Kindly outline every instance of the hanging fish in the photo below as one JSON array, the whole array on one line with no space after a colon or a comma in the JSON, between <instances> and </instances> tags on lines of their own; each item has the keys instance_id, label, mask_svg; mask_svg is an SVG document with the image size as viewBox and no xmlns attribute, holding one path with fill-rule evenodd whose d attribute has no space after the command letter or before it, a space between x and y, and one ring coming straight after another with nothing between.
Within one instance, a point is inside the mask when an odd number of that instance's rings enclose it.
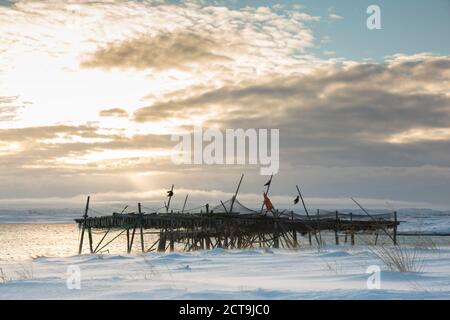
<instances>
[{"instance_id":1,"label":"hanging fish","mask_svg":"<svg viewBox=\"0 0 450 320\"><path fill-rule=\"evenodd\" d=\"M297 196L294 200L294 204L298 204L299 200L299 195L297 195Z\"/></svg>"},{"instance_id":2,"label":"hanging fish","mask_svg":"<svg viewBox=\"0 0 450 320\"><path fill-rule=\"evenodd\" d=\"M266 193L263 193L264 199L264 204L269 211L273 210L273 205L268 197Z\"/></svg>"}]
</instances>

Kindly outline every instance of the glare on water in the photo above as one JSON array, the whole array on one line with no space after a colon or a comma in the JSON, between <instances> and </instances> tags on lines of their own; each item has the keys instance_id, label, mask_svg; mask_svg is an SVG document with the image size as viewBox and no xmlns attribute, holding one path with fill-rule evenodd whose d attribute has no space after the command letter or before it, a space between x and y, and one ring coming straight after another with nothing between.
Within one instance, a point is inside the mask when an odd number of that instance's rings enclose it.
<instances>
[{"instance_id":1,"label":"glare on water","mask_svg":"<svg viewBox=\"0 0 450 320\"><path fill-rule=\"evenodd\" d=\"M55 257L72 256L78 254L80 231L77 224L0 224L0 260L14 261L27 260L37 257ZM105 248L110 253L126 253L126 236L120 236ZM133 252L141 252L140 243L136 238L133 245ZM101 240L103 233L101 234L94 232L93 236L95 245ZM155 235L146 234L145 239L146 243L150 246ZM110 233L103 243L105 244L119 233L115 231ZM86 234L85 239L83 252L88 253L88 243Z\"/></svg>"}]
</instances>

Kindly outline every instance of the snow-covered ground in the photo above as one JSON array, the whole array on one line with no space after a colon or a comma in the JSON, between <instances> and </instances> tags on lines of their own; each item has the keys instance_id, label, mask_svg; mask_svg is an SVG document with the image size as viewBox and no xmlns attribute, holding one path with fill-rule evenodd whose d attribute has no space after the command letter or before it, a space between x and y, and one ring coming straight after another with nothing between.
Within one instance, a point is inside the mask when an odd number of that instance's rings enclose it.
<instances>
[{"instance_id":1,"label":"snow-covered ground","mask_svg":"<svg viewBox=\"0 0 450 320\"><path fill-rule=\"evenodd\" d=\"M39 258L26 262L5 262L0 265L0 299L7 299L450 299L450 248L431 249L427 248L420 251L419 256L424 265L423 272L407 273L388 271L385 265L365 246L328 246L320 251L312 248L290 251L281 249L226 251L220 249L187 253L151 253L143 255L87 255L57 258ZM381 267L380 289L368 289L367 281L371 274L366 273L368 268L375 265ZM80 289L68 289L67 282L76 287L77 270L80 271Z\"/></svg>"}]
</instances>

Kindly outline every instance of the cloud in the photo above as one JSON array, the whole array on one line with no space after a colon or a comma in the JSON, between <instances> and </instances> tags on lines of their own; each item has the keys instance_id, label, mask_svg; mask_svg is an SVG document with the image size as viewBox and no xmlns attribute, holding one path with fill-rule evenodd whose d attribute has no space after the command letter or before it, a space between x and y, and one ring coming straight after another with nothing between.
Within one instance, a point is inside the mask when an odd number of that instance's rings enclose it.
<instances>
[{"instance_id":1,"label":"cloud","mask_svg":"<svg viewBox=\"0 0 450 320\"><path fill-rule=\"evenodd\" d=\"M0 121L12 121L16 119L19 111L24 107L24 103L20 101L18 96L0 96Z\"/></svg>"},{"instance_id":2,"label":"cloud","mask_svg":"<svg viewBox=\"0 0 450 320\"><path fill-rule=\"evenodd\" d=\"M194 33L184 32L171 32L161 34L153 37L142 35L137 38L129 39L119 43L113 42L91 54L88 58L81 63L82 67L89 68L126 68L143 69L150 68L158 70L167 69L184 69L196 64L204 64L210 62L227 60L228 58L218 53L223 49L221 44L213 40Z\"/></svg>"},{"instance_id":3,"label":"cloud","mask_svg":"<svg viewBox=\"0 0 450 320\"><path fill-rule=\"evenodd\" d=\"M201 2L166 3L159 1L94 1L72 2L56 1L15 1L13 6L0 7L0 82L8 85L2 88L0 102L0 179L0 196L6 198L41 197L70 197L90 192L114 196L158 190L166 183L173 183L184 192L205 189L232 193L241 172L247 172L242 194L261 194L263 181L255 168L247 166L232 167L174 166L168 155L171 151L170 132L185 129L197 123L222 128L281 128L281 169L274 182L274 195L291 195L297 182L303 183L310 197L341 199L348 196L403 199L413 202L436 201L448 204L447 187L450 183L449 100L450 57L425 54L391 56L383 63L363 63L331 58L323 60L310 53L316 44L332 42L328 35L316 41L313 27L321 18L306 14L298 6L251 8L209 4ZM340 17L332 9L324 14L324 24ZM25 104L17 97L33 97L33 106ZM103 106L121 106L107 110Z\"/></svg>"},{"instance_id":4,"label":"cloud","mask_svg":"<svg viewBox=\"0 0 450 320\"><path fill-rule=\"evenodd\" d=\"M450 99L446 84L450 78L450 57L423 56L412 61L394 59L384 64L362 63L320 70L307 76L292 76L260 79L256 82L225 87L185 99L170 100L137 110L134 115L135 121L144 122L171 121L203 116L206 125L228 128L280 128L282 150L281 160L284 165L368 166L419 166L428 165L450 167L450 156L440 151L449 148L448 131L450 127ZM411 138L411 131L416 133Z\"/></svg>"},{"instance_id":5,"label":"cloud","mask_svg":"<svg viewBox=\"0 0 450 320\"><path fill-rule=\"evenodd\" d=\"M342 20L343 18L343 17L337 14L336 15L335 8L336 7L331 7L329 8L328 9L328 19L332 21Z\"/></svg>"},{"instance_id":6,"label":"cloud","mask_svg":"<svg viewBox=\"0 0 450 320\"><path fill-rule=\"evenodd\" d=\"M113 109L109 109L101 110L99 114L99 115L103 117L128 117L128 113L126 110L119 108L111 108Z\"/></svg>"},{"instance_id":7,"label":"cloud","mask_svg":"<svg viewBox=\"0 0 450 320\"><path fill-rule=\"evenodd\" d=\"M113 129L99 128L98 126L88 125L73 126L69 125L57 125L53 126L0 129L0 174L9 174L14 173L18 175L29 170L33 172L53 170L57 172L76 170L77 171L105 172L112 171L119 172L134 171L147 168L146 163L154 169L158 168L157 163L167 163L168 156L160 150L170 150L170 135L144 134L133 134L128 136L122 132Z\"/></svg>"},{"instance_id":8,"label":"cloud","mask_svg":"<svg viewBox=\"0 0 450 320\"><path fill-rule=\"evenodd\" d=\"M343 19L343 17L334 13L330 13L328 16L329 19L332 20L339 20Z\"/></svg>"},{"instance_id":9,"label":"cloud","mask_svg":"<svg viewBox=\"0 0 450 320\"><path fill-rule=\"evenodd\" d=\"M0 7L0 73L0 82L6 81L11 89L8 95L20 94L33 99L33 109L25 108L23 123L33 122L39 112L45 112L47 117L38 119L45 124L63 123L75 120L72 110L77 109L76 118L78 123L92 121L105 105L121 105L128 111L142 105L142 101L151 102L163 101L173 94L183 92L187 95L202 87L204 92L227 85L273 74L306 73L330 63L307 53L316 44L312 28L321 19L294 8L278 11L265 7L239 7L195 2L169 3L158 1L96 1L68 2L63 0L41 1L18 0L12 7Z\"/></svg>"}]
</instances>

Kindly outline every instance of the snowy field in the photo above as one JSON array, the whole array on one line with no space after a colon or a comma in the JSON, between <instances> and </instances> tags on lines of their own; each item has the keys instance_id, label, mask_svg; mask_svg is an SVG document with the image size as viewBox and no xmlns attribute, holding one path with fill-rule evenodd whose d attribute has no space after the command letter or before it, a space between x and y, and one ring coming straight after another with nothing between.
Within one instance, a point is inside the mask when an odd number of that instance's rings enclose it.
<instances>
[{"instance_id":1,"label":"snowy field","mask_svg":"<svg viewBox=\"0 0 450 320\"><path fill-rule=\"evenodd\" d=\"M217 250L186 253L151 253L143 255L89 255L55 258L37 258L31 261L13 262L4 262L0 271L0 299L7 299L450 299L450 248L424 248L417 252L424 269L420 272L393 272L366 246L328 246L320 251L310 248L294 251L278 250L251 250L231 251ZM379 289L367 289L367 279L374 274L365 273L370 266L377 266L381 268ZM70 287L76 287L78 269L80 273L80 289L67 289L68 278Z\"/></svg>"},{"instance_id":2,"label":"snowy field","mask_svg":"<svg viewBox=\"0 0 450 320\"><path fill-rule=\"evenodd\" d=\"M0 299L450 299L450 237L431 237L417 252L416 262L423 266L418 272L395 272L373 252L374 248L363 245L368 243L358 236L354 247L347 245L330 245L335 239L325 241L328 245L321 250L307 245L296 251L282 250L255 250L225 251L220 249L187 253L151 253L143 255L122 255L125 247L124 239L118 239L108 254L76 256L79 240L79 231L72 219L81 214L69 211L48 212L20 211L13 212L0 210ZM450 232L450 213L419 209L399 210L400 232ZM377 276L366 271L381 269L379 289L368 289L367 280ZM414 237L404 237L400 240L408 244L409 256L414 250L411 244L418 239ZM67 282L76 287L76 276L79 269L80 289L68 289ZM146 243L152 243L152 239L146 238ZM97 241L101 235L93 234Z\"/></svg>"}]
</instances>

